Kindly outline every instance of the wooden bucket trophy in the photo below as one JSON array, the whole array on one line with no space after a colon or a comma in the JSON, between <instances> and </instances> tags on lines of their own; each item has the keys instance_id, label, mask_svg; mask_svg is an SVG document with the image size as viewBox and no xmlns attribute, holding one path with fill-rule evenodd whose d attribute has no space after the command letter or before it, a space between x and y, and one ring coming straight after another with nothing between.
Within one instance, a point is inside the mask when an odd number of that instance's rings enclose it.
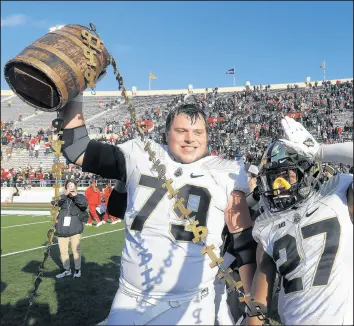
<instances>
[{"instance_id":1,"label":"wooden bucket trophy","mask_svg":"<svg viewBox=\"0 0 354 326\"><path fill-rule=\"evenodd\" d=\"M90 24L90 29L84 26L71 24L50 32L27 47L15 57L7 62L4 69L5 78L10 87L19 98L36 109L49 112L58 111L85 89L95 87L95 82L106 73L106 68L111 62L111 57L100 38L95 32L94 24Z\"/></svg>"}]
</instances>

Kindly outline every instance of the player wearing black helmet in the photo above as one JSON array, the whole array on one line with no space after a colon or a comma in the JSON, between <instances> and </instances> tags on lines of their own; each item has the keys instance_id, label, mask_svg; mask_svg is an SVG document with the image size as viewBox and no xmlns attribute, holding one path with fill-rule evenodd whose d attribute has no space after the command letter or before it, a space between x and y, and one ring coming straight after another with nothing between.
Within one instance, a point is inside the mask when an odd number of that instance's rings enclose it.
<instances>
[{"instance_id":1,"label":"player wearing black helmet","mask_svg":"<svg viewBox=\"0 0 354 326\"><path fill-rule=\"evenodd\" d=\"M322 174L321 163L318 156L312 158L303 154L292 147L287 145L284 141L279 140L274 142L269 146L262 159L260 166L259 179L258 186L263 198L267 203L271 212L275 212L285 210L294 206L298 206L316 191L318 191L322 181Z\"/></svg>"},{"instance_id":2,"label":"player wearing black helmet","mask_svg":"<svg viewBox=\"0 0 354 326\"><path fill-rule=\"evenodd\" d=\"M278 311L283 325L313 325L317 324L338 325L353 325L353 279L347 275L353 275L353 226L350 218L353 194L353 174L337 174L325 182L322 173L322 162L335 162L352 165L353 157L353 143L343 143L320 146L301 124L290 118L284 118L282 124L286 138L273 142L264 154L259 170L257 185L261 196L260 203L263 213L257 217L253 231L253 237L258 242L257 253L257 270L253 281L251 299L267 306L271 298L276 271L280 274L282 281L278 304ZM248 320L248 325L258 325L262 323L256 316Z\"/></svg>"}]
</instances>

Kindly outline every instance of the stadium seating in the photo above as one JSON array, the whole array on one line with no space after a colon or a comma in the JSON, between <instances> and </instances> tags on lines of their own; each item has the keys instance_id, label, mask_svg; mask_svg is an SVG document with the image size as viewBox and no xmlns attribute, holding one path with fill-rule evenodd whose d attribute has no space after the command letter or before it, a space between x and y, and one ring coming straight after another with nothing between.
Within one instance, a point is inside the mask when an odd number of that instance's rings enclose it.
<instances>
[{"instance_id":1,"label":"stadium seating","mask_svg":"<svg viewBox=\"0 0 354 326\"><path fill-rule=\"evenodd\" d=\"M265 123L271 125L278 122L281 113L285 114L302 111L307 112L310 118L325 119L330 118L334 128L338 126L343 127L348 120L353 121L353 102L352 81L344 81L338 86L333 80L331 85L320 85L316 87L310 87L303 84L299 86L289 85L272 85L266 92L263 87L223 91L223 89L213 90L205 95L205 92L186 94L181 94L171 91L171 94L159 94L139 96L133 96L132 101L136 110L137 119L155 119L155 135L160 130L167 112L177 104L181 102L187 102L196 103L203 107L210 117L224 117L225 121L217 125L211 132L215 140L215 148L219 153L227 150L219 133L236 134L235 145L242 154L249 152L254 140L244 141L244 127L253 134L252 125ZM105 127L111 125L114 133L121 131L121 126L130 120L127 106L118 92L113 95L106 95L84 96L84 106L85 118L90 132L105 134ZM14 121L16 126L35 136L40 128L47 130L51 125L52 120L56 118L56 113L38 112L15 96L11 98L12 103L9 108L6 98L10 97L2 95L2 121ZM38 158L30 158L28 150L14 148L11 159L3 159L2 166L6 168L16 168L26 166L36 167L41 162L44 169L49 169L53 162L53 155L44 156L43 140ZM274 135L270 132L261 136L261 143L267 145ZM316 128L310 123L308 128L321 141ZM242 120L236 129L231 122L231 118ZM344 132L342 139L352 139L352 132ZM328 108L327 97L334 101L331 105L333 111L327 112ZM159 107L162 114L158 117L154 115ZM22 122L18 121L19 112L23 115ZM350 104L342 104L346 102Z\"/></svg>"}]
</instances>

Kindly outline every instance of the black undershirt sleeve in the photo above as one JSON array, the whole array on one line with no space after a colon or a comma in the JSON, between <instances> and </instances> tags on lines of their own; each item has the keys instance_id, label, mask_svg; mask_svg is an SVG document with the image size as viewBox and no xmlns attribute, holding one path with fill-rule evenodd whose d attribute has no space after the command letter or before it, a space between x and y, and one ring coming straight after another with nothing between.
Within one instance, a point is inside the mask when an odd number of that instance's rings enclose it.
<instances>
[{"instance_id":1,"label":"black undershirt sleeve","mask_svg":"<svg viewBox=\"0 0 354 326\"><path fill-rule=\"evenodd\" d=\"M123 152L116 146L102 143L94 140L90 140L86 149L82 166L82 172L88 172L93 173L109 179L116 179L121 181L126 182L126 161Z\"/></svg>"}]
</instances>

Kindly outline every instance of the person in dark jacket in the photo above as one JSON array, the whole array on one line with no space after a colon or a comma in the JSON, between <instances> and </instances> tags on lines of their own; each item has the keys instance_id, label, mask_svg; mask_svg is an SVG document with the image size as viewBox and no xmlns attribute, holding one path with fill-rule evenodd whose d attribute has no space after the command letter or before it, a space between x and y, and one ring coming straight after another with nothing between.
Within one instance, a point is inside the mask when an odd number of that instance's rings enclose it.
<instances>
[{"instance_id":1,"label":"person in dark jacket","mask_svg":"<svg viewBox=\"0 0 354 326\"><path fill-rule=\"evenodd\" d=\"M88 216L87 210L88 204L87 200L85 196L77 193L77 183L73 180L67 180L65 184L65 194L61 195L60 200L52 201L52 205L60 207L55 234L58 238L58 243L64 270L60 274L56 275L56 278L61 278L72 275L68 250L69 242L70 240L75 264L75 272L73 277L81 277L81 261L80 242L81 234L83 233L84 225L87 222Z\"/></svg>"}]
</instances>

